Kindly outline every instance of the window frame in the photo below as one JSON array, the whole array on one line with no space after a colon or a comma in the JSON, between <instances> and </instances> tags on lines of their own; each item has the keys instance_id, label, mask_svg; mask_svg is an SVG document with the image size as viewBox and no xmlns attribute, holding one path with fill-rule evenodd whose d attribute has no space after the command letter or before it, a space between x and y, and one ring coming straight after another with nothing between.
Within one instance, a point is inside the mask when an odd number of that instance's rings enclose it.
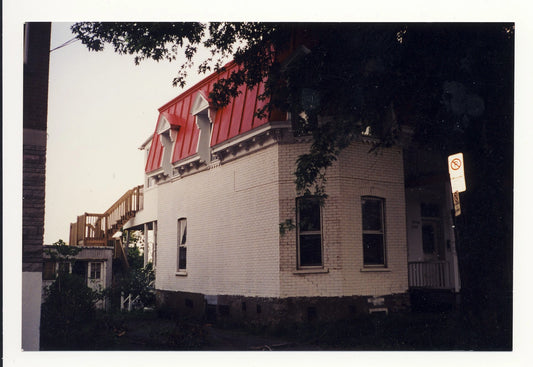
<instances>
[{"instance_id":1,"label":"window frame","mask_svg":"<svg viewBox=\"0 0 533 367\"><path fill-rule=\"evenodd\" d=\"M103 279L103 262L95 261L89 261L88 264L88 272L87 276L88 280L93 281L99 281ZM93 272L96 276L96 273L98 273L99 277L93 277ZM96 264L97 266L98 264L98 271L94 270Z\"/></svg>"},{"instance_id":2,"label":"window frame","mask_svg":"<svg viewBox=\"0 0 533 367\"><path fill-rule=\"evenodd\" d=\"M187 218L182 217L177 219L177 247L176 262L177 260L176 267L176 273L185 273L187 270ZM183 268L181 265L181 252L184 251L184 260L185 262ZM182 226L184 222L184 231L182 231ZM183 241L184 237L186 239Z\"/></svg>"},{"instance_id":3,"label":"window frame","mask_svg":"<svg viewBox=\"0 0 533 367\"><path fill-rule=\"evenodd\" d=\"M360 197L361 209L361 235L363 268L388 268L387 261L386 222L386 200L382 197L364 195ZM365 242L365 235L381 235L381 253L382 259L381 263L367 263L365 252L366 247ZM365 229L365 213L364 202L369 200L379 202L380 204L380 229Z\"/></svg>"},{"instance_id":4,"label":"window frame","mask_svg":"<svg viewBox=\"0 0 533 367\"><path fill-rule=\"evenodd\" d=\"M319 197L315 196L301 196L296 198L296 229L297 255L297 269L324 269L324 252L323 229L322 204ZM302 265L302 260L301 237L304 236L315 236L320 234L320 265ZM305 200L313 201L317 202L319 213L318 212L319 219L319 230L308 230L302 231L300 227L301 221L301 211L300 213L301 202Z\"/></svg>"}]
</instances>

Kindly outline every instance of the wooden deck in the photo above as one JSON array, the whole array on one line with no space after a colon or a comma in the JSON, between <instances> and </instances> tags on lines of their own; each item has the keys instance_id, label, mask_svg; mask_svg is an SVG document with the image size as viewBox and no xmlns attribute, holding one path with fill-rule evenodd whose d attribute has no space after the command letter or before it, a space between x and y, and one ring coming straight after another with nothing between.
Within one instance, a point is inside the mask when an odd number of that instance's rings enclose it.
<instances>
[{"instance_id":1,"label":"wooden deck","mask_svg":"<svg viewBox=\"0 0 533 367\"><path fill-rule=\"evenodd\" d=\"M115 257L126 257L121 245L121 250L117 250L117 239L113 237L117 232L121 230L124 224L143 208L143 186L141 185L129 190L120 198L107 210L103 214L85 213L77 217L76 223L70 223L70 229L69 244L76 246L106 246L115 247Z\"/></svg>"}]
</instances>

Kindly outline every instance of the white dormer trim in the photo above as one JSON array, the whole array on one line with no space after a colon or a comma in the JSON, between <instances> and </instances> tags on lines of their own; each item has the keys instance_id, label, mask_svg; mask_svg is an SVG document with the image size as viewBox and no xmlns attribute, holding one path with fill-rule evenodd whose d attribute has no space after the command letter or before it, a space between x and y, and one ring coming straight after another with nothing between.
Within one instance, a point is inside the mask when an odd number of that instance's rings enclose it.
<instances>
[{"instance_id":1,"label":"white dormer trim","mask_svg":"<svg viewBox=\"0 0 533 367\"><path fill-rule=\"evenodd\" d=\"M191 115L196 115L205 111L209 109L210 105L208 100L204 93L200 90L196 95L190 110Z\"/></svg>"},{"instance_id":2,"label":"white dormer trim","mask_svg":"<svg viewBox=\"0 0 533 367\"><path fill-rule=\"evenodd\" d=\"M191 107L191 115L195 116L195 121L198 128L200 130L199 135L197 148L197 152L201 160L205 161L207 163L211 163L211 149L210 145L212 133L212 126L215 113L215 109L213 109L208 100L202 91L198 91Z\"/></svg>"},{"instance_id":3,"label":"white dormer trim","mask_svg":"<svg viewBox=\"0 0 533 367\"><path fill-rule=\"evenodd\" d=\"M161 114L159 122L157 133L160 134L161 134L167 131L171 128L170 124L166 118L162 115Z\"/></svg>"},{"instance_id":4,"label":"white dormer trim","mask_svg":"<svg viewBox=\"0 0 533 367\"><path fill-rule=\"evenodd\" d=\"M160 135L167 134L171 141L171 142L175 142L177 137L178 129L170 125L169 121L162 115L161 116L159 121L157 133Z\"/></svg>"},{"instance_id":5,"label":"white dormer trim","mask_svg":"<svg viewBox=\"0 0 533 367\"><path fill-rule=\"evenodd\" d=\"M172 127L166 118L162 114L159 120L157 132L160 136L163 147L163 154L161 166L165 175L171 175L172 171L172 162L171 162L178 131L178 129Z\"/></svg>"}]
</instances>

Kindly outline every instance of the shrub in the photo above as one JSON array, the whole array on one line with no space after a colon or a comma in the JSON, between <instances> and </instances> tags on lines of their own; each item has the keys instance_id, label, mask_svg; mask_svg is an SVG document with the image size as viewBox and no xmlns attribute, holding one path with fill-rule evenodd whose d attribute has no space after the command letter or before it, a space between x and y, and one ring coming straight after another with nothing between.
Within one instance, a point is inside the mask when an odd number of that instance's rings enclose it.
<instances>
[{"instance_id":1,"label":"shrub","mask_svg":"<svg viewBox=\"0 0 533 367\"><path fill-rule=\"evenodd\" d=\"M43 349L77 349L87 337L88 329L95 314L95 304L102 297L99 293L94 291L87 286L83 278L74 274L64 273L60 273L56 279L45 291L46 299L42 306L41 313L41 344Z\"/></svg>"}]
</instances>

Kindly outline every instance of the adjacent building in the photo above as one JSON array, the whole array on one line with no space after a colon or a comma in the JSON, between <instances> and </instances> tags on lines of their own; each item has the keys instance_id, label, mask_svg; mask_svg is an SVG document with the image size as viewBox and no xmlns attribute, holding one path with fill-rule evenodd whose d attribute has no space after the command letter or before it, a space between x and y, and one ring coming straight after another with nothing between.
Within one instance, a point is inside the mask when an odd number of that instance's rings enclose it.
<instances>
[{"instance_id":1,"label":"adjacent building","mask_svg":"<svg viewBox=\"0 0 533 367\"><path fill-rule=\"evenodd\" d=\"M48 287L56 280L58 273L63 272L74 274L82 278L87 286L93 290L99 292L112 286L114 248L109 246L75 246L80 251L74 256L72 256L67 259L58 254L54 246L46 245L43 248L43 264L42 281L43 293L42 302L45 302L46 291L44 290ZM106 299L99 301L96 306L100 308L106 308Z\"/></svg>"},{"instance_id":2,"label":"adjacent building","mask_svg":"<svg viewBox=\"0 0 533 367\"><path fill-rule=\"evenodd\" d=\"M39 350L39 337L42 264L43 260L42 252L44 228L45 191L46 145L48 90L50 37L51 29L51 23L25 23L24 28L24 64L23 127L23 190L22 247L22 350L31 351Z\"/></svg>"}]
</instances>

